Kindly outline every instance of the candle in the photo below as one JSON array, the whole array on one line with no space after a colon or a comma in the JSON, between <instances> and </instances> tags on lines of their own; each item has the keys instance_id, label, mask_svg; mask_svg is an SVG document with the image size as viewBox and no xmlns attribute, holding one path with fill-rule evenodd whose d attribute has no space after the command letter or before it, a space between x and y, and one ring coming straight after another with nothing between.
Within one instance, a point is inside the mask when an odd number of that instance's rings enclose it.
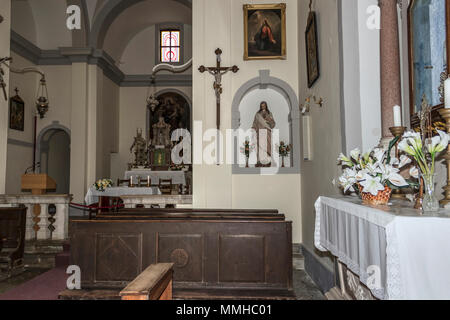
<instances>
[{"instance_id":1,"label":"candle","mask_svg":"<svg viewBox=\"0 0 450 320\"><path fill-rule=\"evenodd\" d=\"M401 127L402 125L401 108L401 107L397 105L393 107L394 117L394 127Z\"/></svg>"},{"instance_id":2,"label":"candle","mask_svg":"<svg viewBox=\"0 0 450 320\"><path fill-rule=\"evenodd\" d=\"M147 180L147 186L150 187L150 178L148 175Z\"/></svg>"},{"instance_id":3,"label":"candle","mask_svg":"<svg viewBox=\"0 0 450 320\"><path fill-rule=\"evenodd\" d=\"M131 176L130 179L130 185L133 186L133 176Z\"/></svg>"},{"instance_id":4,"label":"candle","mask_svg":"<svg viewBox=\"0 0 450 320\"><path fill-rule=\"evenodd\" d=\"M448 109L450 109L450 79L449 77L446 81L445 79L444 86L445 104L445 108Z\"/></svg>"}]
</instances>

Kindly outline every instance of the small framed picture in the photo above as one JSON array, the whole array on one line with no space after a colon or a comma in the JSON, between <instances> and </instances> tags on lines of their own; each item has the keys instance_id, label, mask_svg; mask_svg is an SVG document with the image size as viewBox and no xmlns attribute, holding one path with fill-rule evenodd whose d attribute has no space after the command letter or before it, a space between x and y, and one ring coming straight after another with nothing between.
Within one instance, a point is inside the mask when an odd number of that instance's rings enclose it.
<instances>
[{"instance_id":1,"label":"small framed picture","mask_svg":"<svg viewBox=\"0 0 450 320\"><path fill-rule=\"evenodd\" d=\"M317 30L316 17L315 12L311 11L308 18L307 26L305 34L306 42L307 71L308 81L308 88L311 88L320 76L320 69L318 47L318 43Z\"/></svg>"},{"instance_id":2,"label":"small framed picture","mask_svg":"<svg viewBox=\"0 0 450 320\"><path fill-rule=\"evenodd\" d=\"M24 101L20 98L18 94L16 94L16 96L10 98L9 126L10 128L11 129L20 131L24 131L24 120L25 116L24 111Z\"/></svg>"},{"instance_id":3,"label":"small framed picture","mask_svg":"<svg viewBox=\"0 0 450 320\"><path fill-rule=\"evenodd\" d=\"M244 60L282 59L286 59L286 3L279 4L244 5Z\"/></svg>"}]
</instances>

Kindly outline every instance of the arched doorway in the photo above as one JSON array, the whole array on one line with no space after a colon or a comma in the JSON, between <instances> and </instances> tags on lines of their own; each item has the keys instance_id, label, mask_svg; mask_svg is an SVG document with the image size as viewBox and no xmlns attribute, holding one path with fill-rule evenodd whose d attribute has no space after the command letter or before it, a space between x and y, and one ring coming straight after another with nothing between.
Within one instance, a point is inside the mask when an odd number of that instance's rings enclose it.
<instances>
[{"instance_id":1,"label":"arched doorway","mask_svg":"<svg viewBox=\"0 0 450 320\"><path fill-rule=\"evenodd\" d=\"M47 174L56 181L57 186L56 191L57 194L70 194L70 136L66 130L59 128L48 128L47 130L43 130L39 136L38 143L38 158L40 162L40 172Z\"/></svg>"}]
</instances>

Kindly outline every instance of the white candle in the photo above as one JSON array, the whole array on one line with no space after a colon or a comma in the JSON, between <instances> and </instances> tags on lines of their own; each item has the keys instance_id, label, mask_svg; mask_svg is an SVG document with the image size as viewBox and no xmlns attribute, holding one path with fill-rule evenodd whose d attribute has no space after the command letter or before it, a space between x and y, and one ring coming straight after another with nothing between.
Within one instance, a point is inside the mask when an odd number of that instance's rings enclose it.
<instances>
[{"instance_id":1,"label":"white candle","mask_svg":"<svg viewBox=\"0 0 450 320\"><path fill-rule=\"evenodd\" d=\"M133 186L133 176L131 176L130 179L130 185Z\"/></svg>"},{"instance_id":2,"label":"white candle","mask_svg":"<svg viewBox=\"0 0 450 320\"><path fill-rule=\"evenodd\" d=\"M445 104L445 108L449 109L450 107L450 79L449 77L446 81L445 79L444 86Z\"/></svg>"},{"instance_id":3,"label":"white candle","mask_svg":"<svg viewBox=\"0 0 450 320\"><path fill-rule=\"evenodd\" d=\"M147 186L150 186L150 178L148 175L147 180Z\"/></svg>"},{"instance_id":4,"label":"white candle","mask_svg":"<svg viewBox=\"0 0 450 320\"><path fill-rule=\"evenodd\" d=\"M397 105L393 107L394 117L394 127L401 127L402 125L401 108L401 107Z\"/></svg>"}]
</instances>

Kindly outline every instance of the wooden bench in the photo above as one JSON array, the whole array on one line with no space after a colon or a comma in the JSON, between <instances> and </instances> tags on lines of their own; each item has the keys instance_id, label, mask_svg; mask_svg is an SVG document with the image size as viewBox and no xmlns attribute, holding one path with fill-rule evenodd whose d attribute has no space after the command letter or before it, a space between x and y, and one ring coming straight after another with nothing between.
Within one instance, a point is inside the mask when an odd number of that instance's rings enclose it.
<instances>
[{"instance_id":1,"label":"wooden bench","mask_svg":"<svg viewBox=\"0 0 450 320\"><path fill-rule=\"evenodd\" d=\"M71 263L82 268L81 284L84 289L94 290L108 288L117 288L121 290L137 277L149 265L161 263L174 263L173 289L175 298L204 297L243 297L276 298L282 299L295 297L292 285L292 223L281 213L275 210L185 209L121 209L119 212L99 215L95 220L72 220L70 227L71 233Z\"/></svg>"},{"instance_id":2,"label":"wooden bench","mask_svg":"<svg viewBox=\"0 0 450 320\"><path fill-rule=\"evenodd\" d=\"M25 243L26 217L27 208L23 206L22 207L0 208L0 240L1 244L0 253L0 267L5 267L7 273L10 274L16 268L22 267Z\"/></svg>"},{"instance_id":3,"label":"wooden bench","mask_svg":"<svg viewBox=\"0 0 450 320\"><path fill-rule=\"evenodd\" d=\"M120 292L121 300L172 300L173 267L174 263L162 263L151 265L134 280L124 289Z\"/></svg>"}]
</instances>

